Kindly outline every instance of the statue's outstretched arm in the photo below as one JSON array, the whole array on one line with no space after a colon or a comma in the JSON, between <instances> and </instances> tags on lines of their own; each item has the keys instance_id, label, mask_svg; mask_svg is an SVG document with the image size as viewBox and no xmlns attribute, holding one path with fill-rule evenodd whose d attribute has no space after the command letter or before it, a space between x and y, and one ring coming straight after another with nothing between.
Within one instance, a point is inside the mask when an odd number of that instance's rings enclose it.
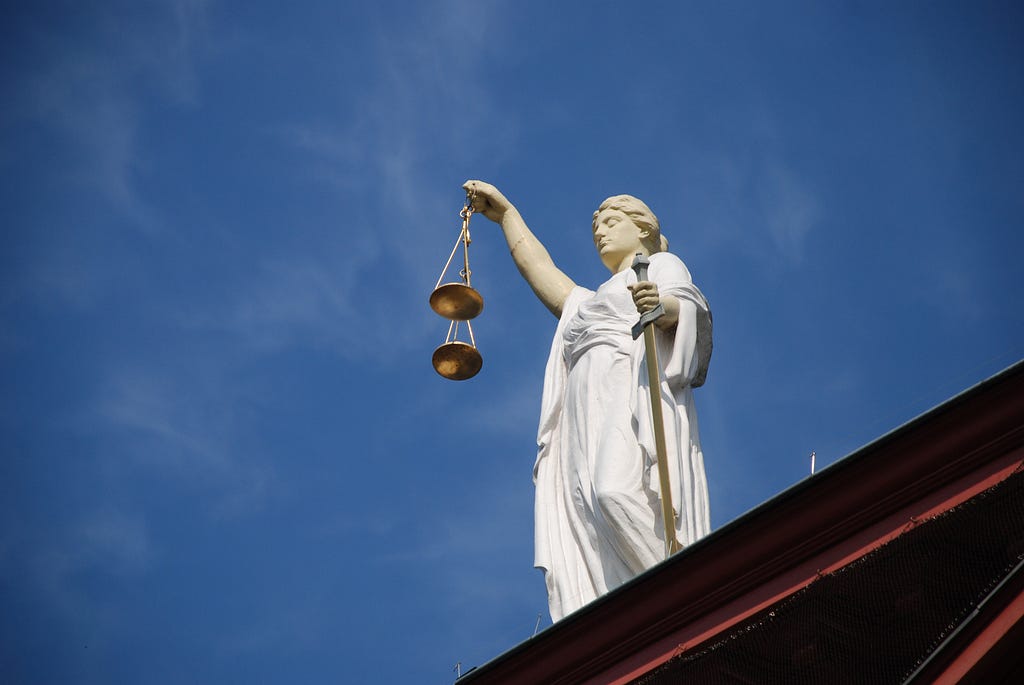
<instances>
[{"instance_id":1,"label":"statue's outstretched arm","mask_svg":"<svg viewBox=\"0 0 1024 685\"><path fill-rule=\"evenodd\" d=\"M514 261L520 272L540 300L556 317L560 317L566 299L576 284L554 264L547 250L530 230L517 210L495 186L478 180L469 180L462 187L472 194L474 211L480 213L500 225Z\"/></svg>"}]
</instances>

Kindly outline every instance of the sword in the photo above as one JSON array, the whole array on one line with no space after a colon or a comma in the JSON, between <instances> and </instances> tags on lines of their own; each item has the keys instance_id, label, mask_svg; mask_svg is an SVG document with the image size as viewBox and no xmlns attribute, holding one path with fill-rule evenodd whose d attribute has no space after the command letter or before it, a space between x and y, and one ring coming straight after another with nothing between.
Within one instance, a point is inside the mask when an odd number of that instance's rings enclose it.
<instances>
[{"instance_id":1,"label":"sword","mask_svg":"<svg viewBox=\"0 0 1024 685\"><path fill-rule=\"evenodd\" d=\"M632 334L634 341L643 333L648 373L659 480L661 492L661 499L666 549L666 558L682 549L675 535L675 518L672 504L663 416L662 409L659 366L654 331L651 324L666 313L663 306L660 302L655 308L642 314L639 320L632 328ZM633 269L637 275L638 281L648 281L647 271L650 260L638 251L632 264Z\"/></svg>"}]
</instances>

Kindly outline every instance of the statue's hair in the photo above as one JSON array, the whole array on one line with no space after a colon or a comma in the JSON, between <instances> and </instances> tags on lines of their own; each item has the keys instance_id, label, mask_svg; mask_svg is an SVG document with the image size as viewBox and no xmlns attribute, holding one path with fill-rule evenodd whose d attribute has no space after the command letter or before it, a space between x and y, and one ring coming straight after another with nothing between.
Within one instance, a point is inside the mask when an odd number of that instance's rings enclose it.
<instances>
[{"instance_id":1,"label":"statue's hair","mask_svg":"<svg viewBox=\"0 0 1024 685\"><path fill-rule=\"evenodd\" d=\"M668 247L668 241L661 234L659 221L654 213L642 200L630 195L617 195L605 199L594 213L592 223L596 228L596 220L601 211L608 209L620 211L625 214L639 227L648 231L648 238L644 241L651 253L667 251Z\"/></svg>"}]
</instances>

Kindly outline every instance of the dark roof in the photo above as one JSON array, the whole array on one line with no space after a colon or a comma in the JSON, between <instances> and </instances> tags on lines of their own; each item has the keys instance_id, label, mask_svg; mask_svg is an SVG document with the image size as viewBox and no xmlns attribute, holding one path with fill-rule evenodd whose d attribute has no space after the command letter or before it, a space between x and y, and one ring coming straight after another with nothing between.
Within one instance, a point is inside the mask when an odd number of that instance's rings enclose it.
<instances>
[{"instance_id":1,"label":"dark roof","mask_svg":"<svg viewBox=\"0 0 1024 685\"><path fill-rule=\"evenodd\" d=\"M999 592L1017 593L1024 566L1024 470L1018 472L953 508L915 525L912 529L768 607L738 625L679 656L634 681L638 685L667 685L671 683L790 685L903 683L918 679L933 658L940 658L948 645L980 615L979 607L998 600Z\"/></svg>"},{"instance_id":2,"label":"dark roof","mask_svg":"<svg viewBox=\"0 0 1024 685\"><path fill-rule=\"evenodd\" d=\"M815 564L832 572L895 537L893 526L916 513L951 507L964 501L957 493L982 490L1007 477L1021 457L1024 444L1024 365L1023 361L969 389L790 488L641 575L459 679L459 685L486 683L562 683L599 682L613 672L617 683L650 671L677 654L693 654L775 603L810 586L815 579Z\"/></svg>"}]
</instances>

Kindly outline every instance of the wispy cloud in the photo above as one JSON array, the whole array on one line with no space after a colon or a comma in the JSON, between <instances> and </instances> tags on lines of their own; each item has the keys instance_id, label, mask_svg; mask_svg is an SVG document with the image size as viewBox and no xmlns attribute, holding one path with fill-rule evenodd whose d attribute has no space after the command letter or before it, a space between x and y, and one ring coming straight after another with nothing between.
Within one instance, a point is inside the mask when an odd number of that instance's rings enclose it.
<instances>
[{"instance_id":1,"label":"wispy cloud","mask_svg":"<svg viewBox=\"0 0 1024 685\"><path fill-rule=\"evenodd\" d=\"M132 574L144 571L151 563L155 554L146 522L141 516L115 511L102 511L94 514L83 521L78 531L77 539L73 543L74 555L82 565L98 565L115 574Z\"/></svg>"},{"instance_id":2,"label":"wispy cloud","mask_svg":"<svg viewBox=\"0 0 1024 685\"><path fill-rule=\"evenodd\" d=\"M194 105L198 104L199 79L196 60L210 50L209 37L208 8L212 0L169 0L168 5L174 19L173 24L174 30L166 33L170 54L161 53L155 64L163 70L165 87L181 102ZM145 53L152 55L153 51L149 48Z\"/></svg>"},{"instance_id":3,"label":"wispy cloud","mask_svg":"<svg viewBox=\"0 0 1024 685\"><path fill-rule=\"evenodd\" d=\"M467 408L467 424L496 436L503 435L529 436L527 445L532 447L532 439L540 414L540 399L543 388L542 369L536 368L530 372L518 375L514 380L502 383L500 394L487 403Z\"/></svg>"},{"instance_id":4,"label":"wispy cloud","mask_svg":"<svg viewBox=\"0 0 1024 685\"><path fill-rule=\"evenodd\" d=\"M51 65L34 80L31 97L37 121L43 122L67 139L66 150L73 160L68 180L102 197L135 227L148 232L158 230L159 222L151 207L137 192L135 178L139 163L137 152L138 108L124 90L122 66L92 54L81 54Z\"/></svg>"},{"instance_id":5,"label":"wispy cloud","mask_svg":"<svg viewBox=\"0 0 1024 685\"><path fill-rule=\"evenodd\" d=\"M793 155L786 153L795 133L780 121L782 115L763 102L733 120L734 137L691 141L683 163L678 168L680 187L687 189L676 212L686 223L678 241L672 226L667 227L672 246L699 243L716 250L742 255L768 271L789 270L802 264L808 240L827 218L819 193L820 183L792 162Z\"/></svg>"},{"instance_id":6,"label":"wispy cloud","mask_svg":"<svg viewBox=\"0 0 1024 685\"><path fill-rule=\"evenodd\" d=\"M205 2L194 0L173 0L146 6L148 11L112 16L118 10L98 8L86 16L85 23L92 29L70 34L42 23L23 33L34 42L26 48L43 56L34 70L18 74L12 88L17 94L5 118L9 124L24 122L40 125L65 138L63 148L70 164L55 165L53 174L65 174L58 181L69 181L101 197L131 225L149 233L168 228L138 188L137 178L146 163L139 147L139 133L144 124L140 84L180 105L195 105L198 95L194 55L205 43Z\"/></svg>"},{"instance_id":7,"label":"wispy cloud","mask_svg":"<svg viewBox=\"0 0 1024 685\"><path fill-rule=\"evenodd\" d=\"M798 263L802 261L806 239L818 220L819 209L817 201L807 186L794 171L777 160L768 160L760 179L759 201L765 216L765 222L776 253L791 263Z\"/></svg>"},{"instance_id":8,"label":"wispy cloud","mask_svg":"<svg viewBox=\"0 0 1024 685\"><path fill-rule=\"evenodd\" d=\"M775 264L786 269L802 262L807 239L821 221L821 209L811 184L777 155L766 149L758 153L750 151L740 157L723 150L705 159L696 159L685 171L685 186L693 189L691 206L679 212L701 230L685 233L683 241L696 241L754 257L759 264Z\"/></svg>"},{"instance_id":9,"label":"wispy cloud","mask_svg":"<svg viewBox=\"0 0 1024 685\"><path fill-rule=\"evenodd\" d=\"M4 527L6 537L0 540L0 578L31 593L33 600L41 602L48 613L52 610L66 620L88 622L94 626L106 619L115 620L109 613L113 609L109 604L100 611L101 600L89 594L81 585L83 575L104 577L114 582L120 582L145 574L159 557L159 550L153 541L146 520L137 513L106 507L84 513L77 521L55 530L21 525Z\"/></svg>"},{"instance_id":10,"label":"wispy cloud","mask_svg":"<svg viewBox=\"0 0 1024 685\"><path fill-rule=\"evenodd\" d=\"M362 348L360 341L366 337L366 332L358 321L365 311L354 296L358 271L340 256L332 269L315 256L307 255L266 263L261 266L258 278L251 288L240 294L231 311L219 322L252 344L264 348L277 348L299 339L312 346L333 346L342 351ZM362 256L372 255L373 249L368 245ZM357 244L361 241L356 236L352 241Z\"/></svg>"},{"instance_id":11,"label":"wispy cloud","mask_svg":"<svg viewBox=\"0 0 1024 685\"><path fill-rule=\"evenodd\" d=\"M276 478L271 467L250 451L241 456L238 452L238 437L232 433L233 421L230 387L222 377L208 371L159 371L151 365L137 369L119 368L110 373L82 424L96 426L103 445L112 452L107 457L115 462L127 459L175 478L182 488L208 493L212 515L232 517L260 510L275 493Z\"/></svg>"}]
</instances>

